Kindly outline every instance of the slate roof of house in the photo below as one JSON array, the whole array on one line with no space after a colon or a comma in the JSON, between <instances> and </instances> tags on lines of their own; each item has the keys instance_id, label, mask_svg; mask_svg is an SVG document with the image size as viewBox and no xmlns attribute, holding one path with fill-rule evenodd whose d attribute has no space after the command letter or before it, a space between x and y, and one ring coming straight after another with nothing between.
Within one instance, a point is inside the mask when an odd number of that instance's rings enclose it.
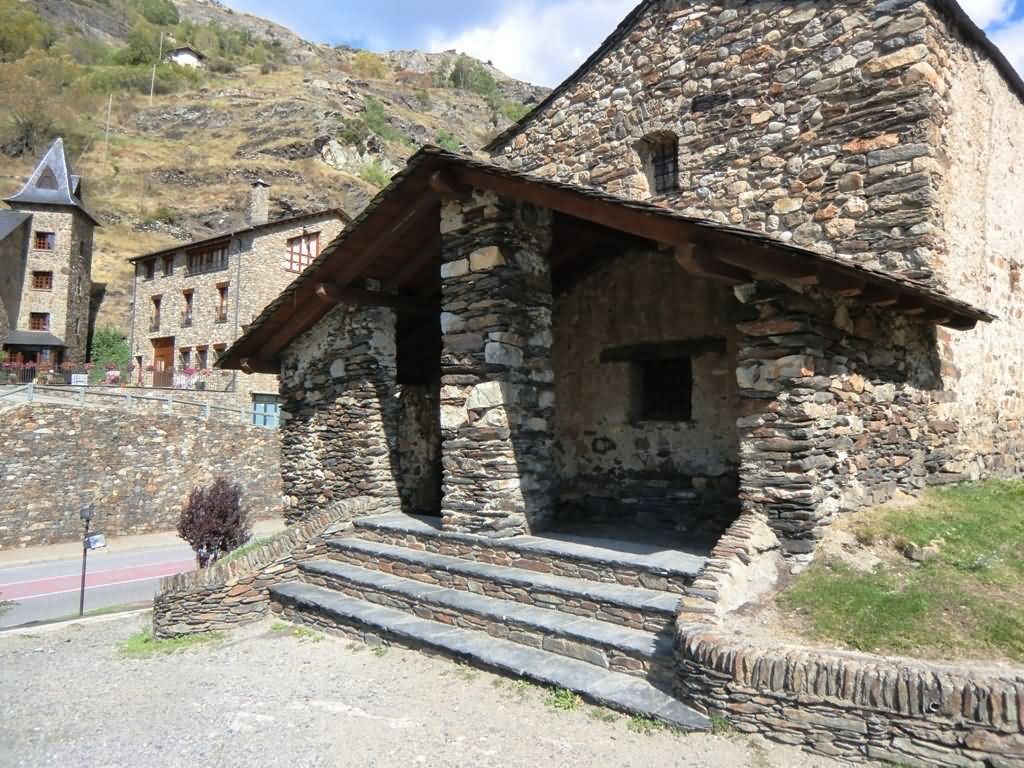
<instances>
[{"instance_id":1,"label":"slate roof of house","mask_svg":"<svg viewBox=\"0 0 1024 768\"><path fill-rule=\"evenodd\" d=\"M5 200L10 205L50 205L74 207L80 210L95 224L99 224L96 218L85 206L79 196L81 183L81 179L72 173L66 156L62 138L58 138L53 143L35 169L29 179L19 192Z\"/></svg>"},{"instance_id":2,"label":"slate roof of house","mask_svg":"<svg viewBox=\"0 0 1024 768\"><path fill-rule=\"evenodd\" d=\"M31 214L24 212L9 210L0 210L0 240L6 239L12 232L21 227L23 223L31 218Z\"/></svg>"},{"instance_id":3,"label":"slate roof of house","mask_svg":"<svg viewBox=\"0 0 1024 768\"><path fill-rule=\"evenodd\" d=\"M577 83L597 64L625 39L639 20L661 0L642 0L626 17L590 57L564 81L553 89L549 95L518 121L502 132L484 147L485 151L497 151L545 110L566 91ZM968 40L981 48L992 61L1007 83L1024 102L1024 80L1000 49L970 17L956 0L928 0L952 20Z\"/></svg>"},{"instance_id":4,"label":"slate roof of house","mask_svg":"<svg viewBox=\"0 0 1024 768\"><path fill-rule=\"evenodd\" d=\"M28 346L51 347L64 347L66 346L63 340L48 332L39 331L15 330L7 335L0 343L5 345Z\"/></svg>"},{"instance_id":5,"label":"slate roof of house","mask_svg":"<svg viewBox=\"0 0 1024 768\"><path fill-rule=\"evenodd\" d=\"M305 220L320 218L330 215L336 215L346 224L351 221L351 217L343 210L339 208L330 208L318 211L303 213L270 221L260 224L225 232L202 239L187 242L137 256L130 257L126 260L131 263L158 257L167 254L176 253L182 250L190 250L214 244L220 241L229 240L248 233L284 225L293 224Z\"/></svg>"},{"instance_id":6,"label":"slate roof of house","mask_svg":"<svg viewBox=\"0 0 1024 768\"><path fill-rule=\"evenodd\" d=\"M626 227L632 234L662 242L708 237L728 240L730 245L748 246L737 251L749 251L756 262L758 251L789 256L795 264L819 265L854 282L865 283L935 310L962 327L997 319L992 314L954 298L926 283L776 240L767 235L690 216L651 203L624 198L594 189L553 181L449 152L427 145L411 157L406 166L287 289L271 302L227 351L217 365L240 370L243 360L277 355L284 346L320 320L332 308L317 297L318 286L335 279L338 268L358 262L360 254L373 251L375 240L402 232L403 223L415 216L417 209L431 215L433 210L417 199L431 195L431 179L439 172L450 173L465 186L495 191L504 197L519 199L544 197L543 205L571 216L591 215L590 223L608 228ZM425 244L422 237L402 236L398 244L373 258L386 263L386 270L407 271L403 261L424 257ZM356 278L381 280L381 267L363 269ZM276 349L270 348L271 338L279 340L283 332L292 334ZM611 221L616 212L629 223ZM301 318L292 331L292 319Z\"/></svg>"}]
</instances>

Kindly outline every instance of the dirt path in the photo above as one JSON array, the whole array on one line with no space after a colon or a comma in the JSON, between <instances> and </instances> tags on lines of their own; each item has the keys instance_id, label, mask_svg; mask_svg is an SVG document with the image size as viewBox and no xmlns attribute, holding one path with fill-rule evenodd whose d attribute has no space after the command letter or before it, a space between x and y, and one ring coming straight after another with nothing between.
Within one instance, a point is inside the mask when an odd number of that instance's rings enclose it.
<instances>
[{"instance_id":1,"label":"dirt path","mask_svg":"<svg viewBox=\"0 0 1024 768\"><path fill-rule=\"evenodd\" d=\"M151 768L197 765L308 768L322 766L395 766L537 768L600 766L735 768L742 766L806 768L839 764L761 740L733 735L685 735L663 730L639 730L631 719L583 704L567 711L556 707L549 692L417 653L390 648L374 648L268 621L239 631L220 642L164 656L133 660L120 655L118 645L148 623L148 614L24 634L0 634L0 766L144 766Z\"/></svg>"}]
</instances>

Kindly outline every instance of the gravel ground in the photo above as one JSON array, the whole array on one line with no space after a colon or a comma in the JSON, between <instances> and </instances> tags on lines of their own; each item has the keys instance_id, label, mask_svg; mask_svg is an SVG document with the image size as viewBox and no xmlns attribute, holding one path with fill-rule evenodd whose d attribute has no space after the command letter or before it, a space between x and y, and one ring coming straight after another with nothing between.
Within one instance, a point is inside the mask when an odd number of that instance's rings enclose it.
<instances>
[{"instance_id":1,"label":"gravel ground","mask_svg":"<svg viewBox=\"0 0 1024 768\"><path fill-rule=\"evenodd\" d=\"M665 730L640 733L629 718L583 704L569 711L554 708L547 691L461 666L448 660L393 648L375 648L269 621L237 631L219 642L142 660L123 657L118 645L148 624L149 614L129 616L0 636L0 766L146 766L248 766L302 768L321 766L459 766L515 768L601 766L734 768L741 766L800 768L838 764L790 748L738 735L687 735Z\"/></svg>"}]
</instances>

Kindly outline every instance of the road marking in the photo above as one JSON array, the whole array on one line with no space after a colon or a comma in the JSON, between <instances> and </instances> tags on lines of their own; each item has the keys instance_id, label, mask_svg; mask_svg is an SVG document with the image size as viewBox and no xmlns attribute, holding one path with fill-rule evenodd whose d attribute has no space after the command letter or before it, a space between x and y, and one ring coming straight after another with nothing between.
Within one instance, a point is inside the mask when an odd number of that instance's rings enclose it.
<instances>
[{"instance_id":1,"label":"road marking","mask_svg":"<svg viewBox=\"0 0 1024 768\"><path fill-rule=\"evenodd\" d=\"M176 561L163 561L158 563L133 565L128 565L100 570L88 570L89 575L98 575L142 567L152 567L156 568L171 565L178 566L185 562L189 562L194 564L194 561L174 560ZM34 579L27 579L9 582L0 581L0 589L6 588L23 584L40 582L52 579L67 578L74 576L80 577L80 569L77 573L51 576L46 576ZM11 569L0 569L0 577L6 571ZM80 568L80 561L78 561L78 567Z\"/></svg>"},{"instance_id":2,"label":"road marking","mask_svg":"<svg viewBox=\"0 0 1024 768\"><path fill-rule=\"evenodd\" d=\"M160 575L153 577L146 577L105 584L87 586L86 590L87 594L93 590L99 590L128 584L152 581L162 578ZM40 594L31 595L26 597L18 598L18 605L31 600L71 593L80 592L80 585L78 587L70 589Z\"/></svg>"}]
</instances>

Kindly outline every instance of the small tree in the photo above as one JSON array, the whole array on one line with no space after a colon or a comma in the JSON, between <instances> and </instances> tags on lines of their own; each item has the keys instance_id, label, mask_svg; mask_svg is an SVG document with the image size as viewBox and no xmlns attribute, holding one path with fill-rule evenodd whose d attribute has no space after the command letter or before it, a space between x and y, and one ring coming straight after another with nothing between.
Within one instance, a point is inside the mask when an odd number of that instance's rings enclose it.
<instances>
[{"instance_id":1,"label":"small tree","mask_svg":"<svg viewBox=\"0 0 1024 768\"><path fill-rule=\"evenodd\" d=\"M208 488L194 488L179 518L177 529L179 536L189 542L196 554L199 567L204 568L210 566L220 557L244 544L251 536L250 522L240 507L241 487L223 478L217 478Z\"/></svg>"}]
</instances>

